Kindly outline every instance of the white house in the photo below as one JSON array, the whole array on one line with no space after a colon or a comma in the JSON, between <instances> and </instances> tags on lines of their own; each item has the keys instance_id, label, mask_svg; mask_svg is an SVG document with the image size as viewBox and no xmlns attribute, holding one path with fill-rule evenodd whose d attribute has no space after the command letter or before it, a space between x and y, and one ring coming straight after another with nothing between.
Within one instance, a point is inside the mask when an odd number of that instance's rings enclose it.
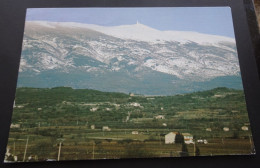
<instances>
[{"instance_id":1,"label":"white house","mask_svg":"<svg viewBox=\"0 0 260 168\"><path fill-rule=\"evenodd\" d=\"M132 97L135 96L134 93L130 93L131 98Z\"/></svg>"},{"instance_id":2,"label":"white house","mask_svg":"<svg viewBox=\"0 0 260 168\"><path fill-rule=\"evenodd\" d=\"M187 144L193 144L194 143L193 140L193 136L189 133L182 133L182 134L184 138L184 142Z\"/></svg>"},{"instance_id":3,"label":"white house","mask_svg":"<svg viewBox=\"0 0 260 168\"><path fill-rule=\"evenodd\" d=\"M103 126L102 129L102 131L112 131L110 130L112 129L107 126Z\"/></svg>"},{"instance_id":4,"label":"white house","mask_svg":"<svg viewBox=\"0 0 260 168\"><path fill-rule=\"evenodd\" d=\"M206 128L206 131L211 132L213 130L210 128Z\"/></svg>"},{"instance_id":5,"label":"white house","mask_svg":"<svg viewBox=\"0 0 260 168\"><path fill-rule=\"evenodd\" d=\"M165 116L163 115L158 115L153 118L157 119L165 119Z\"/></svg>"},{"instance_id":6,"label":"white house","mask_svg":"<svg viewBox=\"0 0 260 168\"><path fill-rule=\"evenodd\" d=\"M205 139L199 139L198 138L197 143L204 144L208 144L208 141Z\"/></svg>"},{"instance_id":7,"label":"white house","mask_svg":"<svg viewBox=\"0 0 260 168\"><path fill-rule=\"evenodd\" d=\"M175 142L176 135L179 133L176 132L171 132L165 135L165 144L174 144Z\"/></svg>"},{"instance_id":8,"label":"white house","mask_svg":"<svg viewBox=\"0 0 260 168\"><path fill-rule=\"evenodd\" d=\"M248 131L248 127L247 126L243 126L240 128L244 131Z\"/></svg>"},{"instance_id":9,"label":"white house","mask_svg":"<svg viewBox=\"0 0 260 168\"><path fill-rule=\"evenodd\" d=\"M93 107L89 110L92 112L94 112L98 110L98 108L97 107Z\"/></svg>"},{"instance_id":10,"label":"white house","mask_svg":"<svg viewBox=\"0 0 260 168\"><path fill-rule=\"evenodd\" d=\"M228 132L229 130L229 128L228 127L225 127L224 126L223 131Z\"/></svg>"},{"instance_id":11,"label":"white house","mask_svg":"<svg viewBox=\"0 0 260 168\"><path fill-rule=\"evenodd\" d=\"M134 135L138 135L140 133L137 131L132 131L133 136Z\"/></svg>"},{"instance_id":12,"label":"white house","mask_svg":"<svg viewBox=\"0 0 260 168\"><path fill-rule=\"evenodd\" d=\"M13 122L10 126L10 128L20 128L20 124L13 124Z\"/></svg>"},{"instance_id":13,"label":"white house","mask_svg":"<svg viewBox=\"0 0 260 168\"><path fill-rule=\"evenodd\" d=\"M134 103L130 103L130 105L136 107L140 107L141 105L139 103L133 102Z\"/></svg>"},{"instance_id":14,"label":"white house","mask_svg":"<svg viewBox=\"0 0 260 168\"><path fill-rule=\"evenodd\" d=\"M95 129L95 125L91 125L91 129Z\"/></svg>"},{"instance_id":15,"label":"white house","mask_svg":"<svg viewBox=\"0 0 260 168\"><path fill-rule=\"evenodd\" d=\"M106 111L111 111L111 108L106 108Z\"/></svg>"}]
</instances>

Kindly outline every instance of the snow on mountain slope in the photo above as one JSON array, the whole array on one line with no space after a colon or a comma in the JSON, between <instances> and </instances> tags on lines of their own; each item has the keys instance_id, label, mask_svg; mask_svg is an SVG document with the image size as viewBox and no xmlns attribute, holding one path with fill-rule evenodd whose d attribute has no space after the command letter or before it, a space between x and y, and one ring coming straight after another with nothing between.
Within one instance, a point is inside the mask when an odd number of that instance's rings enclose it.
<instances>
[{"instance_id":1,"label":"snow on mountain slope","mask_svg":"<svg viewBox=\"0 0 260 168\"><path fill-rule=\"evenodd\" d=\"M64 27L73 28L86 28L90 29L109 35L119 38L125 39L129 39L142 41L158 43L161 43L165 41L174 41L182 43L186 43L191 41L200 44L217 44L224 41L227 42L233 43L236 41L232 38L221 36L204 34L195 32L185 31L161 31L147 26L139 23L131 25L110 26L110 27L106 26L102 26L90 24L77 23L71 22L52 22L38 21L34 21L34 23L51 28L55 28L60 26Z\"/></svg>"},{"instance_id":2,"label":"snow on mountain slope","mask_svg":"<svg viewBox=\"0 0 260 168\"><path fill-rule=\"evenodd\" d=\"M193 32L159 31L141 24L116 26L114 27L108 27L76 23L61 23L51 22L35 21L33 22L26 22L24 41L20 69L19 71L25 73L28 71L38 74L44 71L52 70L69 73L71 71L98 72L122 72L127 73L133 76L140 76L144 69L167 74L174 76L180 79L188 79L194 81L202 81L225 76L239 76L240 74L235 42L230 38L197 33Z\"/></svg>"}]
</instances>

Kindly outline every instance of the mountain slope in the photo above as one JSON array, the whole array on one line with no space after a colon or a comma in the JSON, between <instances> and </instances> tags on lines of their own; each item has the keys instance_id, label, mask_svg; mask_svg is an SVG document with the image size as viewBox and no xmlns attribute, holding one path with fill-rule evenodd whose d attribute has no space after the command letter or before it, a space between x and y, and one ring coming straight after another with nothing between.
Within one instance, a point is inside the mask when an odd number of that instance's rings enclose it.
<instances>
[{"instance_id":1,"label":"mountain slope","mask_svg":"<svg viewBox=\"0 0 260 168\"><path fill-rule=\"evenodd\" d=\"M238 88L242 88L239 68L235 44L233 39L225 37L201 34L194 32L160 31L141 24L111 27L74 23L36 22L26 22L23 50L21 60L18 87L22 86L41 87L70 86L77 88L88 88L106 91L131 92L135 92L143 94L173 94L213 88L220 86L224 86Z\"/></svg>"}]
</instances>

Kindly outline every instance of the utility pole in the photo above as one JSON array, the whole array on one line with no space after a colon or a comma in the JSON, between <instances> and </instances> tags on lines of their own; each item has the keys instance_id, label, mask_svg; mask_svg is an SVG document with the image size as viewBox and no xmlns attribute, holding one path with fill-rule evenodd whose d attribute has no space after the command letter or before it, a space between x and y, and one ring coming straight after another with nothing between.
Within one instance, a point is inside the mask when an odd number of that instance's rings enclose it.
<instances>
[{"instance_id":1,"label":"utility pole","mask_svg":"<svg viewBox=\"0 0 260 168\"><path fill-rule=\"evenodd\" d=\"M196 156L196 146L194 141L194 156Z\"/></svg>"},{"instance_id":2,"label":"utility pole","mask_svg":"<svg viewBox=\"0 0 260 168\"><path fill-rule=\"evenodd\" d=\"M94 151L95 147L95 142L93 142L93 154L92 159L96 158L95 157L95 149Z\"/></svg>"},{"instance_id":3,"label":"utility pole","mask_svg":"<svg viewBox=\"0 0 260 168\"><path fill-rule=\"evenodd\" d=\"M61 160L60 159L61 150L62 142L66 139L59 138L61 139L56 139L59 141L59 145L58 156L57 161Z\"/></svg>"},{"instance_id":4,"label":"utility pole","mask_svg":"<svg viewBox=\"0 0 260 168\"><path fill-rule=\"evenodd\" d=\"M251 135L249 133L249 138L251 149L252 152L254 152L255 148L254 150L254 145L252 143Z\"/></svg>"},{"instance_id":5,"label":"utility pole","mask_svg":"<svg viewBox=\"0 0 260 168\"><path fill-rule=\"evenodd\" d=\"M251 147L252 147L252 143L251 136L249 134L249 139Z\"/></svg>"},{"instance_id":6,"label":"utility pole","mask_svg":"<svg viewBox=\"0 0 260 168\"><path fill-rule=\"evenodd\" d=\"M24 153L23 162L25 161L27 149L28 145L29 137L28 135L26 145Z\"/></svg>"},{"instance_id":7,"label":"utility pole","mask_svg":"<svg viewBox=\"0 0 260 168\"><path fill-rule=\"evenodd\" d=\"M57 160L59 161L60 160L60 156L61 148L62 141L60 141L59 145L58 158Z\"/></svg>"},{"instance_id":8,"label":"utility pole","mask_svg":"<svg viewBox=\"0 0 260 168\"><path fill-rule=\"evenodd\" d=\"M15 140L14 142L14 156L15 154Z\"/></svg>"}]
</instances>

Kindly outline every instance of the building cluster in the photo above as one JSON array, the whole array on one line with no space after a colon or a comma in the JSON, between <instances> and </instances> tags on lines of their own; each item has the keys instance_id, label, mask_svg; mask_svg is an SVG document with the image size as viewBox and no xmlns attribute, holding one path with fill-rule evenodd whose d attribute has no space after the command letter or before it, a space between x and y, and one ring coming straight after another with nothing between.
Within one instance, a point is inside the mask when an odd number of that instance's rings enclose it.
<instances>
[{"instance_id":1,"label":"building cluster","mask_svg":"<svg viewBox=\"0 0 260 168\"><path fill-rule=\"evenodd\" d=\"M178 132L171 132L165 135L165 144L175 144L176 140L176 137L179 135L183 136L184 140L184 143L187 144L194 144L193 137L190 133L182 133L182 134Z\"/></svg>"}]
</instances>

